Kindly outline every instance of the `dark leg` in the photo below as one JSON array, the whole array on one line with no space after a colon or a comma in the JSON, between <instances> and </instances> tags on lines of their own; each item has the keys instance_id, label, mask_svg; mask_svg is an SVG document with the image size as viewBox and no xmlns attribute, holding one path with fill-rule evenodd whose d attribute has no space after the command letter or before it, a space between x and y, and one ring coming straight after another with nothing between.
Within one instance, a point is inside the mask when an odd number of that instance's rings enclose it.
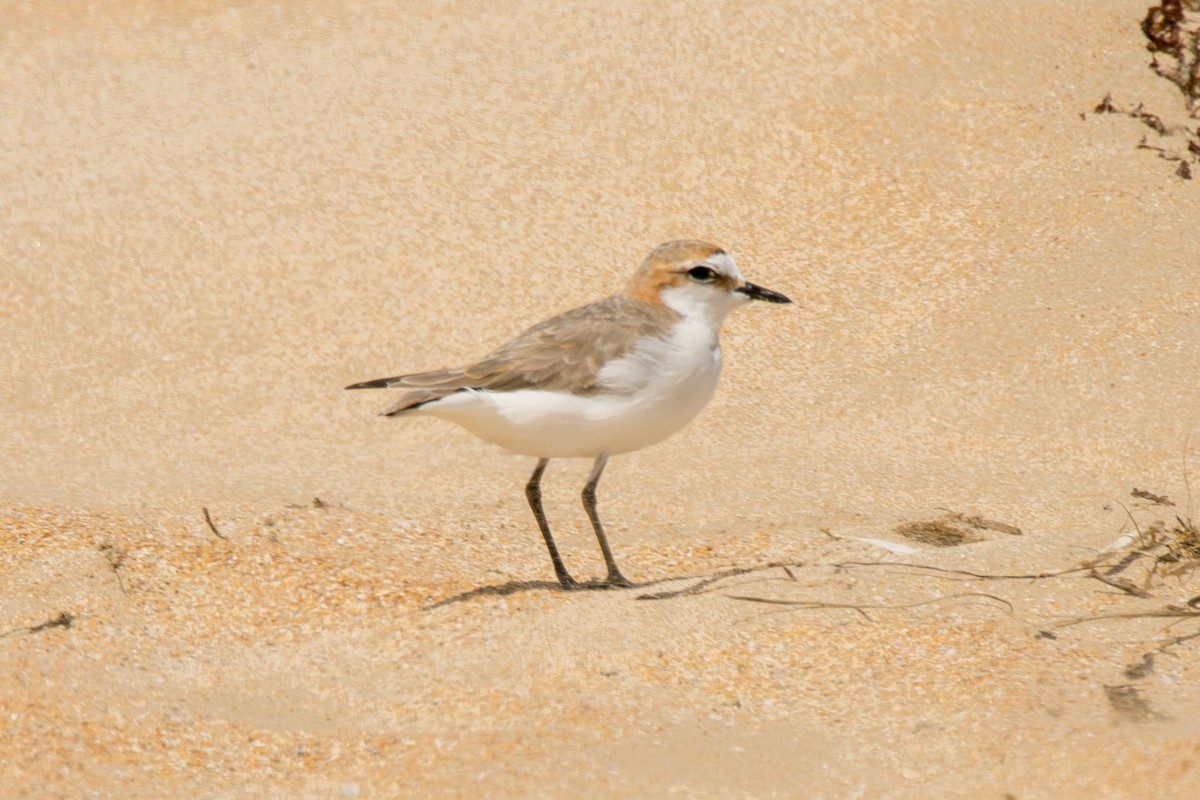
<instances>
[{"instance_id":1,"label":"dark leg","mask_svg":"<svg viewBox=\"0 0 1200 800\"><path fill-rule=\"evenodd\" d=\"M629 587L634 585L621 574L616 564L605 535L596 508L596 488L609 456L605 453L597 457L591 473L582 493L583 505L593 526L606 564L608 574L605 582L611 586Z\"/></svg>"},{"instance_id":2,"label":"dark leg","mask_svg":"<svg viewBox=\"0 0 1200 800\"><path fill-rule=\"evenodd\" d=\"M565 589L571 589L578 586L577 582L567 572L554 541L542 507L541 498L540 481L549 459L541 457L526 487L526 496L538 524L551 558L556 575L561 586Z\"/></svg>"}]
</instances>

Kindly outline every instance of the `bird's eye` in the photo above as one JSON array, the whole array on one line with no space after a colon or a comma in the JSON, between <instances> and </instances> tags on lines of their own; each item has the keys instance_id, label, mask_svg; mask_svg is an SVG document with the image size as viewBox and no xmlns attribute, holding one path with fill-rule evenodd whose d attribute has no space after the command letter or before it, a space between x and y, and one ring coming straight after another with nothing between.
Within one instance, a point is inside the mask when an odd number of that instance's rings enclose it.
<instances>
[{"instance_id":1,"label":"bird's eye","mask_svg":"<svg viewBox=\"0 0 1200 800\"><path fill-rule=\"evenodd\" d=\"M711 268L704 266L698 266L690 269L687 273L692 280L703 283L709 283L715 280L717 273Z\"/></svg>"}]
</instances>

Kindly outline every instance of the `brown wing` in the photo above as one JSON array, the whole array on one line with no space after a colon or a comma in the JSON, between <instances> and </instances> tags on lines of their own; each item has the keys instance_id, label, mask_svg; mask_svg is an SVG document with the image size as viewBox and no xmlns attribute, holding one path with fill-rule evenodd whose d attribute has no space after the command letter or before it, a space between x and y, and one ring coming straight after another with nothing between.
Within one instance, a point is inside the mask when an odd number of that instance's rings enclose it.
<instances>
[{"instance_id":1,"label":"brown wing","mask_svg":"<svg viewBox=\"0 0 1200 800\"><path fill-rule=\"evenodd\" d=\"M539 323L480 361L463 368L396 376L352 385L346 388L411 388L383 413L391 415L464 389L511 391L522 389L568 390L584 394L598 392L598 375L605 362L629 352L640 337L663 335L679 316L663 306L649 304L625 295L615 295Z\"/></svg>"}]
</instances>

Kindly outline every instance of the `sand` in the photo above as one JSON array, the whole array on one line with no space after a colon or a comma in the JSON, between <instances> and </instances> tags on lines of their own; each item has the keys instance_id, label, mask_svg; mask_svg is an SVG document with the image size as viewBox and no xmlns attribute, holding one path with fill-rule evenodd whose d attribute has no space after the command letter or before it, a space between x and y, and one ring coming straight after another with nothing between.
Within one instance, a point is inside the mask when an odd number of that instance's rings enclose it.
<instances>
[{"instance_id":1,"label":"sand","mask_svg":"<svg viewBox=\"0 0 1200 800\"><path fill-rule=\"evenodd\" d=\"M1200 517L1200 187L1138 141L1179 149L1133 117L1091 113L1104 96L1191 127L1178 89L1151 72L1139 26L1146 0L990 3L475 3L100 2L83 7L3 2L0 16L0 702L0 795L13 798L192 797L1194 798L1200 795L1199 571L1148 556L1109 575L1121 555L1100 552L1136 526L1147 538ZM616 290L652 245L677 237L707 238L730 250L749 279L792 296L797 305L749 307L726 323L724 377L712 404L679 436L611 462L599 490L610 539L633 590L560 593L522 493L532 460L503 454L445 422L381 420L384 394L340 390L356 380L465 362L543 317ZM553 462L543 486L566 562L580 578L604 572L577 495L589 464ZM938 520L972 540L950 547L903 537L900 528Z\"/></svg>"}]
</instances>

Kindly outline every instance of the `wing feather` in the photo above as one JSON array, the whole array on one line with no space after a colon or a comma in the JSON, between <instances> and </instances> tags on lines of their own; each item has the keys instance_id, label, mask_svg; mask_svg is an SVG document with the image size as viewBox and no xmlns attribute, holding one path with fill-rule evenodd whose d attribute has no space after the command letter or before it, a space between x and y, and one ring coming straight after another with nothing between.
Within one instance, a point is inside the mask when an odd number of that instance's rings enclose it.
<instances>
[{"instance_id":1,"label":"wing feather","mask_svg":"<svg viewBox=\"0 0 1200 800\"><path fill-rule=\"evenodd\" d=\"M481 360L463 368L402 375L355 384L346 388L408 388L413 390L404 394L383 413L392 415L464 389L499 391L538 389L593 394L601 390L597 379L604 364L629 352L639 339L648 336L664 336L679 316L670 309L624 295L615 295L564 313L537 324Z\"/></svg>"}]
</instances>

